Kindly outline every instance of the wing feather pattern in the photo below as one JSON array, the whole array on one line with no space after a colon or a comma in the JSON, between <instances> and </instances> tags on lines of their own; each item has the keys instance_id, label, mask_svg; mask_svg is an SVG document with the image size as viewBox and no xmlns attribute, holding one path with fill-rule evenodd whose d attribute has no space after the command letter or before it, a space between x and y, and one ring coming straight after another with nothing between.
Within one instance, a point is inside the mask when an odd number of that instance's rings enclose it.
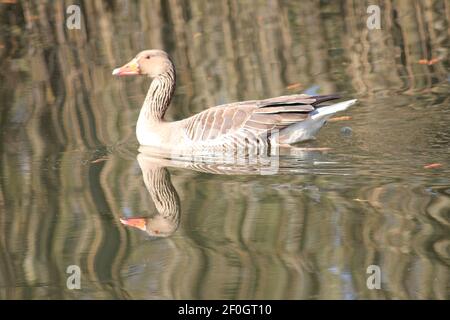
<instances>
[{"instance_id":1,"label":"wing feather pattern","mask_svg":"<svg viewBox=\"0 0 450 320\"><path fill-rule=\"evenodd\" d=\"M309 113L320 107L320 103L340 98L336 95L316 96L312 96L304 94L283 96L262 100L247 101L236 103L227 104L210 108L191 117L184 120L184 126L186 134L193 142L200 143L213 143L219 140L234 141L239 144L241 140L258 140L258 136L267 135L274 129L280 130L308 118Z\"/></svg>"}]
</instances>

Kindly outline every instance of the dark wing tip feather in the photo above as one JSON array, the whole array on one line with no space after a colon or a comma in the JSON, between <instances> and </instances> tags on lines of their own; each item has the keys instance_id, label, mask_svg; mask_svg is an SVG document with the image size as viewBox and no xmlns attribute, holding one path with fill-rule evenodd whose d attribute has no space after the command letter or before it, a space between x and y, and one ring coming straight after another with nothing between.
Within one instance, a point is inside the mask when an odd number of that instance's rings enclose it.
<instances>
[{"instance_id":1,"label":"dark wing tip feather","mask_svg":"<svg viewBox=\"0 0 450 320\"><path fill-rule=\"evenodd\" d=\"M315 107L321 107L317 105L327 101L339 99L341 98L341 96L337 94L332 94L328 95L321 95L313 96L310 98L316 100L311 104Z\"/></svg>"},{"instance_id":2,"label":"dark wing tip feather","mask_svg":"<svg viewBox=\"0 0 450 320\"><path fill-rule=\"evenodd\" d=\"M300 94L296 95L292 95L276 97L258 101L258 108L262 109L265 108L285 106L293 106L310 105L314 107L319 107L320 104L324 102L341 98L339 94L322 95L318 95L312 96L304 94Z\"/></svg>"}]
</instances>

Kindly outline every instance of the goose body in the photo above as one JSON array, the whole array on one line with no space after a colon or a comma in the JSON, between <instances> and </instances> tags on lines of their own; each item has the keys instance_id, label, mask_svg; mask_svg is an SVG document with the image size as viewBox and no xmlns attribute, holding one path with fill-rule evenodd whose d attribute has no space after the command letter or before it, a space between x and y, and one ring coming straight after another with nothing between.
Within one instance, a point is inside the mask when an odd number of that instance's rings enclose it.
<instances>
[{"instance_id":1,"label":"goose body","mask_svg":"<svg viewBox=\"0 0 450 320\"><path fill-rule=\"evenodd\" d=\"M247 150L261 152L262 149L269 150L271 146L291 144L307 140L313 138L329 117L335 113L346 109L357 101L350 100L326 106L322 104L340 97L335 95L322 95L312 96L304 94L281 96L267 99L238 102L212 107L183 120L172 122L165 121L164 116L174 92L176 79L174 66L166 52L159 50L147 50L140 53L132 60L121 68L117 68L113 71L113 75L148 75L153 79L140 112L136 127L137 139L141 145L172 151L202 152Z\"/></svg>"}]
</instances>

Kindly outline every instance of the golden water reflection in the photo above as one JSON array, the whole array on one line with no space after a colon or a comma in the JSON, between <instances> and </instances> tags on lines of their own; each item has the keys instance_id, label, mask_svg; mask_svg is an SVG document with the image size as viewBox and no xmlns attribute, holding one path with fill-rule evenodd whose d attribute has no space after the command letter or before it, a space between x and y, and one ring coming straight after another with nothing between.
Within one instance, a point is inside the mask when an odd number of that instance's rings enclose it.
<instances>
[{"instance_id":1,"label":"golden water reflection","mask_svg":"<svg viewBox=\"0 0 450 320\"><path fill-rule=\"evenodd\" d=\"M24 0L0 5L0 288L0 299L71 299L140 298L323 299L449 299L450 258L450 189L449 34L450 8L447 1L380 1L383 29L370 31L366 27L366 3L359 1L255 1L86 1L80 2L83 14L81 31L64 28L65 7L73 2ZM329 123L307 147L331 148L327 151L281 156L277 174L218 174L196 170L183 162L156 170L163 177L170 175L170 181L179 198L179 221L166 237L154 237L119 222L123 217L150 217L159 213L157 189L146 188L134 132L137 116L149 84L143 77L118 81L111 76L111 69L146 48L163 48L172 55L178 71L178 88L167 118L177 120L216 104L302 92L323 94L337 92L360 101L343 115L352 117L344 122ZM381 290L367 290L367 266L380 265L383 277ZM67 290L67 266L79 265L82 272L81 290ZM441 163L441 168L425 169L426 164ZM432 64L420 64L420 60L438 59Z\"/></svg>"}]
</instances>

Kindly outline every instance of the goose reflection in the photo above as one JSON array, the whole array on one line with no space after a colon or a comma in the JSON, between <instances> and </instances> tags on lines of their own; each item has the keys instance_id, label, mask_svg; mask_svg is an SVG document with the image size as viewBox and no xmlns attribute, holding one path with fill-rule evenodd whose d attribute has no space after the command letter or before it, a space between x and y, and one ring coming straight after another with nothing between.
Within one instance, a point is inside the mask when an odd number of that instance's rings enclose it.
<instances>
[{"instance_id":1,"label":"goose reflection","mask_svg":"<svg viewBox=\"0 0 450 320\"><path fill-rule=\"evenodd\" d=\"M151 157L141 153L137 155L137 160L141 169L145 186L149 193L156 207L157 213L150 217L144 218L123 218L119 220L122 224L134 227L146 232L148 235L158 237L167 237L173 234L178 228L180 221L180 202L179 197L171 181L170 174L159 159Z\"/></svg>"},{"instance_id":2,"label":"goose reflection","mask_svg":"<svg viewBox=\"0 0 450 320\"><path fill-rule=\"evenodd\" d=\"M203 156L199 155L186 157L181 155L176 156L158 153L157 150L141 146L139 150L140 152L137 156L137 160L142 172L144 183L155 205L157 212L153 215L149 217L139 217L121 218L120 222L124 225L136 228L141 230L153 237L169 237L178 229L180 222L180 200L177 192L172 183L168 167L182 168L204 173L223 175L266 175L281 174L279 160L279 155L260 155L231 157ZM326 151L326 148L297 148L295 155L296 160L304 160L320 152ZM292 147L288 150L292 156ZM280 154L284 154L282 148Z\"/></svg>"}]
</instances>

